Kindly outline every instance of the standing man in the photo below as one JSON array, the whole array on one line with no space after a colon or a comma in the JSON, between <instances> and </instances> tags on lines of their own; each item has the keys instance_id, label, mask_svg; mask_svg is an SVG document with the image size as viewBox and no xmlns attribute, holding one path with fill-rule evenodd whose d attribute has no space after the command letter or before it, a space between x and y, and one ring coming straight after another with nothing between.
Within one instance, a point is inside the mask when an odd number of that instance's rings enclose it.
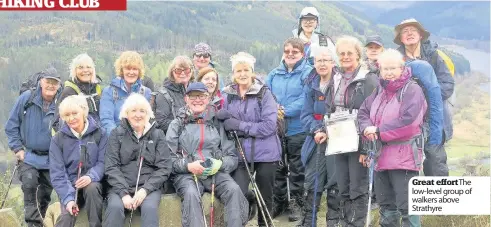
<instances>
[{"instance_id":1,"label":"standing man","mask_svg":"<svg viewBox=\"0 0 491 227\"><path fill-rule=\"evenodd\" d=\"M49 158L48 154L51 138L51 123L54 119L56 106L55 102L61 92L60 85L61 77L53 67L43 72L37 85L36 89L31 89L24 92L17 99L6 123L5 128L5 132L8 138L8 143L9 147L15 154L20 163L19 170L21 186L24 196L24 217L28 227L43 227L42 219L45 215L46 211L51 199L52 186L50 182L49 169Z\"/></svg>"},{"instance_id":2,"label":"standing man","mask_svg":"<svg viewBox=\"0 0 491 227\"><path fill-rule=\"evenodd\" d=\"M394 43L401 45L398 49L403 55L406 62L409 62L418 59L426 61L431 65L436 75L437 80L441 90L441 94L443 102L443 135L442 141L433 142L425 144L424 149L426 158L423 164L423 171L426 176L448 176L449 172L447 162L447 155L444 148L444 144L452 138L453 130L452 118L448 104L448 100L454 92L454 88L455 82L449 69L446 65L443 59L439 54L437 49L439 45L427 39L431 35L416 19L412 18L403 21L395 27L395 34Z\"/></svg>"}]
</instances>

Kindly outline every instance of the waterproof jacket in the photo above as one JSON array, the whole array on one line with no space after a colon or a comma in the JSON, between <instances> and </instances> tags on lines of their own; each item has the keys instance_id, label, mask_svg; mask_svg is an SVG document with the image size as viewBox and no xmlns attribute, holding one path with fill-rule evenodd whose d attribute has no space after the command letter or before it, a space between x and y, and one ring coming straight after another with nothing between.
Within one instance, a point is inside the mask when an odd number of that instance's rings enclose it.
<instances>
[{"instance_id":1,"label":"waterproof jacket","mask_svg":"<svg viewBox=\"0 0 491 227\"><path fill-rule=\"evenodd\" d=\"M112 131L109 140L105 158L105 173L110 187L109 192L118 194L121 198L126 195L135 193L135 188L138 176L139 164L139 157L143 157L143 159L138 186L140 188L144 188L148 194L154 191L161 189L164 183L169 177L172 171L172 165L170 153L166 142L164 133L153 124L149 127L146 126L142 138L137 138L127 119L123 119L121 123L116 129Z\"/></svg>"},{"instance_id":2,"label":"waterproof jacket","mask_svg":"<svg viewBox=\"0 0 491 227\"><path fill-rule=\"evenodd\" d=\"M187 164L199 160L206 160L207 158L222 159L222 164L219 171L226 173L230 173L236 169L238 164L237 152L233 141L229 139L223 127L223 123L218 121L216 117L214 108L210 106L203 114L196 116L186 107L181 108L176 119L172 120L166 135L167 142L171 152L173 163L173 171L177 174L189 174Z\"/></svg>"},{"instance_id":3,"label":"waterproof jacket","mask_svg":"<svg viewBox=\"0 0 491 227\"><path fill-rule=\"evenodd\" d=\"M87 129L80 139L75 136L67 124L63 124L60 129L55 135L51 141L49 156L50 162L50 175L51 183L62 203L65 207L69 201L75 201L75 183L77 179L79 161L82 161L82 167L81 176L89 176L92 182L100 182L104 175L104 156L108 138L105 132L93 118L89 116L86 122L88 124ZM86 146L86 154L81 152L81 146Z\"/></svg>"},{"instance_id":4,"label":"waterproof jacket","mask_svg":"<svg viewBox=\"0 0 491 227\"><path fill-rule=\"evenodd\" d=\"M50 141L52 136L51 131L51 126L55 116L56 100L59 96L61 92L61 87L58 91L55 98L50 104L46 112L43 109L43 99L41 95L41 89L38 83L36 90L28 90L24 92L19 96L9 114L9 118L5 124L5 132L7 136L9 148L15 153L23 149L25 152L24 162L38 169L49 169L49 159L48 154L50 145ZM32 104L26 109L24 115L24 109L28 103L33 91Z\"/></svg>"},{"instance_id":5,"label":"waterproof jacket","mask_svg":"<svg viewBox=\"0 0 491 227\"><path fill-rule=\"evenodd\" d=\"M443 138L444 119L443 110L444 112L443 104L440 87L438 83L437 78L432 67L428 62L421 60L415 60L411 62L408 62L406 65L411 68L412 77L415 79L422 88L425 95L428 106L428 110L425 116L425 120L427 124L428 128L428 144L433 145L438 145L442 144Z\"/></svg>"},{"instance_id":6,"label":"waterproof jacket","mask_svg":"<svg viewBox=\"0 0 491 227\"><path fill-rule=\"evenodd\" d=\"M300 119L300 114L304 105L306 88L304 85L305 80L313 69L311 65L309 65L305 59L301 59L294 67L292 71L289 72L283 60L279 66L271 71L266 78L265 82L277 99L278 104L284 107L285 115L285 120L287 128L286 136L292 136L303 132L303 128Z\"/></svg>"},{"instance_id":7,"label":"waterproof jacket","mask_svg":"<svg viewBox=\"0 0 491 227\"><path fill-rule=\"evenodd\" d=\"M184 99L186 87L182 84L176 83L168 79L165 79L163 89L159 90L155 98L155 118L158 125L157 127L162 130L166 133L171 122L177 114L180 108L184 107L185 103ZM163 93L163 90L165 90L173 101L172 102L167 99Z\"/></svg>"},{"instance_id":8,"label":"waterproof jacket","mask_svg":"<svg viewBox=\"0 0 491 227\"><path fill-rule=\"evenodd\" d=\"M379 130L379 137L383 145L375 167L377 171L402 169L404 170L419 171L422 159L422 150L416 146L416 138L421 135L421 127L423 123L423 119L427 106L423 92L420 86L410 80L411 74L410 68L405 68L400 78L396 80L385 83L382 81L378 89L364 101L358 112L359 131L363 133L365 129L370 126L376 126Z\"/></svg>"},{"instance_id":9,"label":"waterproof jacket","mask_svg":"<svg viewBox=\"0 0 491 227\"><path fill-rule=\"evenodd\" d=\"M223 108L224 104L224 99L222 94L220 90L217 90L216 96L213 97L210 103L212 105L218 110L221 110L219 109Z\"/></svg>"},{"instance_id":10,"label":"waterproof jacket","mask_svg":"<svg viewBox=\"0 0 491 227\"><path fill-rule=\"evenodd\" d=\"M262 82L256 80L245 94L245 100L239 96L238 85L230 85L224 88L224 109L231 113L233 118L240 120L239 128L241 132L241 143L245 153L248 162L272 162L280 160L281 146L279 138L276 133L277 121L277 105L271 92ZM257 97L260 92L264 92L260 105ZM266 89L264 91L260 89Z\"/></svg>"},{"instance_id":11,"label":"waterproof jacket","mask_svg":"<svg viewBox=\"0 0 491 227\"><path fill-rule=\"evenodd\" d=\"M81 82L75 78L64 83L70 82L80 89L80 95L84 95L87 99L86 98L89 108L89 114L99 125L100 119L99 115L100 101L100 96L97 92L97 87L99 84L99 82L95 83L89 83ZM65 86L59 98L56 103L56 107L57 107L55 115L55 120L53 123L53 129L58 130L61 126L60 122L61 120L59 114L59 106L62 101L67 97L73 95L79 95L76 90L69 86Z\"/></svg>"},{"instance_id":12,"label":"waterproof jacket","mask_svg":"<svg viewBox=\"0 0 491 227\"><path fill-rule=\"evenodd\" d=\"M454 91L455 81L446 65L441 57L437 54L438 44L429 40L427 40L421 43L421 59L430 63L434 71L441 90L441 94L443 101L444 130L444 136L446 141L450 140L453 136L453 131L452 114L449 106L450 104L448 100L452 95ZM405 57L405 50L404 46L400 46L398 49ZM408 57L407 61L412 61Z\"/></svg>"},{"instance_id":13,"label":"waterproof jacket","mask_svg":"<svg viewBox=\"0 0 491 227\"><path fill-rule=\"evenodd\" d=\"M131 86L131 90L129 92L126 87L125 82L121 77L117 77L112 80L110 86L103 89L100 105L102 107L100 111L100 118L102 126L105 128L107 134L110 134L113 129L117 127L120 123L119 117L121 108L124 102L128 96L132 93L139 93L145 96L145 98L150 102L151 94L151 90L141 84L141 80L139 79Z\"/></svg>"},{"instance_id":14,"label":"waterproof jacket","mask_svg":"<svg viewBox=\"0 0 491 227\"><path fill-rule=\"evenodd\" d=\"M301 121L304 130L307 134L307 136L301 150L301 160L304 165L309 161L313 154L317 144L316 144L314 139L315 133L318 130L326 131L323 119L325 114L327 113L326 105L326 101L327 89L325 94L320 90L320 77L314 69L312 70L313 77L306 85L308 89L305 95L305 104L303 107L301 115Z\"/></svg>"}]
</instances>

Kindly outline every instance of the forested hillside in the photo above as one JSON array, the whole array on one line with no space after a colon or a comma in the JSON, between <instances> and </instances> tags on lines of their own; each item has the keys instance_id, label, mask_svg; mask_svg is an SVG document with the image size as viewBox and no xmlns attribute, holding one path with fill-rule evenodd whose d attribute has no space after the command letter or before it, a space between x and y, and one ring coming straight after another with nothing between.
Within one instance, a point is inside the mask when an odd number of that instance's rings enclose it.
<instances>
[{"instance_id":1,"label":"forested hillside","mask_svg":"<svg viewBox=\"0 0 491 227\"><path fill-rule=\"evenodd\" d=\"M44 68L49 64L53 65L67 78L69 61L78 54L86 52L95 59L97 72L107 84L113 74L113 64L119 53L125 50L135 50L143 54L147 70L147 74L160 84L166 76L167 68L172 58L179 54L191 55L194 44L203 41L209 43L213 50L213 61L217 63L218 70L223 78L229 78L230 64L228 58L234 53L240 51L248 51L257 58L257 72L263 75L278 65L281 57L280 47L285 39L292 35L291 30L297 26L297 16L304 6L315 5L321 14L320 24L322 32L331 36L334 40L341 35L353 35L363 40L365 35L377 33L381 35L386 43L392 46L393 27L375 24L352 8L333 3L321 2L231 2L128 2L128 10L124 12L46 12L40 13L28 12L0 13L0 77L3 81L0 85L3 94L0 98L1 112L0 110L1 131L13 102L18 94L20 84L29 75ZM452 57L457 65L457 71L461 73L469 71L469 63L461 56L452 53ZM3 148L7 148L3 132L0 141Z\"/></svg>"}]
</instances>

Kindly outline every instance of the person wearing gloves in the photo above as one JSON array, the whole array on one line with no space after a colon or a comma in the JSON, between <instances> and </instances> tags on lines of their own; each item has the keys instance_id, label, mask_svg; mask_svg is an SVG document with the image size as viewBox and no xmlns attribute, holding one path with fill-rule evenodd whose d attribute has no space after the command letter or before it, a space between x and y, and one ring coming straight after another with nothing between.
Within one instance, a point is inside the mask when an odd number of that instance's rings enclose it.
<instances>
[{"instance_id":1,"label":"person wearing gloves","mask_svg":"<svg viewBox=\"0 0 491 227\"><path fill-rule=\"evenodd\" d=\"M180 109L178 115L170 124L166 136L167 142L172 154L174 177L173 183L177 193L181 197L182 227L205 226L201 200L201 196L205 191L211 192L214 183L215 196L225 205L226 218L225 222L227 227L244 226L248 220L248 203L240 188L230 175L237 167L238 163L237 152L233 141L229 140L226 134L223 123L218 121L214 107L209 106L210 98L207 87L201 82L190 83L187 88L185 98L186 106Z\"/></svg>"},{"instance_id":2,"label":"person wearing gloves","mask_svg":"<svg viewBox=\"0 0 491 227\"><path fill-rule=\"evenodd\" d=\"M245 165L249 165L249 168L252 173L256 172L256 183L270 213L272 213L275 172L277 168L277 163L281 158L281 147L279 138L276 132L276 126L278 114L277 104L270 90L262 82L255 78L254 69L254 64L256 60L251 54L240 52L231 57L233 76L233 84L224 88L224 108L218 112L217 118L224 121L225 130L237 132L247 160L245 161L239 156L239 166L231 175L239 185L243 193L246 194L249 201L250 209L257 205L252 193L248 192L250 180ZM263 219L262 215L258 215L258 226L266 226L266 220ZM271 226L270 222L267 223Z\"/></svg>"},{"instance_id":3,"label":"person wearing gloves","mask_svg":"<svg viewBox=\"0 0 491 227\"><path fill-rule=\"evenodd\" d=\"M102 227L102 211L103 205L102 186L101 181L104 175L104 156L108 139L104 129L100 127L96 120L89 113L89 106L85 96L79 95L73 95L65 98L59 105L59 114L65 123L55 135L51 141L49 156L50 164L50 176L51 182L59 198L60 202L64 209L61 209L61 213L55 225L61 227L69 226L74 221L73 217L79 211L78 207L86 207L88 216L88 222L90 227ZM80 178L78 178L79 167L81 172ZM78 194L79 199L74 197ZM83 166L78 166L80 162ZM78 189L80 193L76 193Z\"/></svg>"},{"instance_id":4,"label":"person wearing gloves","mask_svg":"<svg viewBox=\"0 0 491 227\"><path fill-rule=\"evenodd\" d=\"M111 132L105 156L105 173L107 181L110 186L107 198L107 207L105 211L103 222L103 227L124 226L125 216L125 210L134 210L139 208L141 212L141 226L159 226L159 220L158 213L161 195L161 189L165 181L167 181L172 171L172 166L171 155L163 132L159 129L155 127L155 122L150 123L150 119L154 117L151 107L146 97L139 94L131 94L125 101L121 108L120 115L121 124Z\"/></svg>"},{"instance_id":5,"label":"person wearing gloves","mask_svg":"<svg viewBox=\"0 0 491 227\"><path fill-rule=\"evenodd\" d=\"M292 31L294 37L299 38L303 41L304 45L305 58L308 60L309 64L314 65L312 50L321 46L326 46L333 52L335 52L335 46L331 38L324 34L320 33L320 26L319 13L315 7L305 7L301 12L298 19L298 24L297 28ZM338 60L336 55L334 59L337 64Z\"/></svg>"},{"instance_id":6,"label":"person wearing gloves","mask_svg":"<svg viewBox=\"0 0 491 227\"><path fill-rule=\"evenodd\" d=\"M381 71L380 86L364 101L359 110L358 114L359 130L364 134L364 140L374 143L377 148L381 147L380 153L375 155L375 160L367 160L374 163L364 161L364 165L375 164L375 190L380 206L380 226L406 226L417 227L421 226L420 216L408 215L408 185L411 178L419 175L421 167L422 155L421 146L423 142L422 129L423 120L427 107L424 94L420 86L411 79L411 69L404 66L403 56L396 50L388 48L378 59ZM360 158L366 160L364 155Z\"/></svg>"},{"instance_id":7,"label":"person wearing gloves","mask_svg":"<svg viewBox=\"0 0 491 227\"><path fill-rule=\"evenodd\" d=\"M280 108L284 110L284 115L286 127L286 132L285 137L281 139L286 141L286 145L283 149L283 155L287 156L288 162L280 165L276 173L274 203L273 213L272 216L276 216L283 212L284 208L288 208L290 222L296 221L300 218L303 201L304 168L300 159L301 148L306 137L300 119L300 114L304 105L305 95L304 97L305 89L304 82L312 70L312 66L308 64L305 58L304 45L302 40L298 38L289 38L284 42L283 49L283 59L278 67L272 70L268 75L265 81L267 85L276 97ZM290 170L289 183L291 201L287 201L287 189L286 172L287 164Z\"/></svg>"},{"instance_id":8,"label":"person wearing gloves","mask_svg":"<svg viewBox=\"0 0 491 227\"><path fill-rule=\"evenodd\" d=\"M333 59L334 53L326 47L320 47L314 51L314 64L315 68L312 72L306 85L308 88L305 98L305 104L301 114L301 119L304 129L308 134L302 148L301 156L303 165L305 166L305 178L304 189L307 193L305 200L302 217L297 226L300 227L307 227L316 226L317 220L317 213L313 214L313 204L315 204L315 211L317 212L320 204L324 188L327 188L327 213L326 218L327 222L327 226L336 226L339 221L340 216L339 207L339 200L337 184L335 177L335 163L333 155L325 156L325 151L328 144L328 138L323 119L326 112L325 98L327 95L327 88L333 74L336 65Z\"/></svg>"}]
</instances>

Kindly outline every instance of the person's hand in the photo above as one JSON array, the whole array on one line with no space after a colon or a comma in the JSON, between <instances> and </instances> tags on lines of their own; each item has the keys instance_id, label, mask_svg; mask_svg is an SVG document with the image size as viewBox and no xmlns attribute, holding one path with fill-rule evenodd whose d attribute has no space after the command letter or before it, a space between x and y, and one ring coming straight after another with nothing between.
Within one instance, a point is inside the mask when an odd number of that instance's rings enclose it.
<instances>
[{"instance_id":1,"label":"person's hand","mask_svg":"<svg viewBox=\"0 0 491 227\"><path fill-rule=\"evenodd\" d=\"M359 163L360 163L365 167L369 167L370 163L370 160L367 159L367 155L361 154L360 153L359 159Z\"/></svg>"},{"instance_id":2,"label":"person's hand","mask_svg":"<svg viewBox=\"0 0 491 227\"><path fill-rule=\"evenodd\" d=\"M145 198L146 198L147 194L146 190L142 188L137 191L139 192L136 192L133 198L133 201L132 208L135 209L140 206Z\"/></svg>"},{"instance_id":3,"label":"person's hand","mask_svg":"<svg viewBox=\"0 0 491 227\"><path fill-rule=\"evenodd\" d=\"M75 216L77 215L79 210L78 209L77 205L76 205L75 201L69 201L67 205L66 206L66 210L71 214L69 215ZM75 209L75 213L74 211Z\"/></svg>"},{"instance_id":4,"label":"person's hand","mask_svg":"<svg viewBox=\"0 0 491 227\"><path fill-rule=\"evenodd\" d=\"M225 109L221 109L217 112L216 117L220 120L225 120L231 118L232 118L232 114L227 110Z\"/></svg>"},{"instance_id":5,"label":"person's hand","mask_svg":"<svg viewBox=\"0 0 491 227\"><path fill-rule=\"evenodd\" d=\"M366 136L368 136L370 134L376 134L377 128L376 126L370 126L366 128L365 127L364 134Z\"/></svg>"},{"instance_id":6,"label":"person's hand","mask_svg":"<svg viewBox=\"0 0 491 227\"><path fill-rule=\"evenodd\" d=\"M75 187L79 189L82 188L86 187L88 185L92 182L91 178L88 176L83 176L79 178L75 183Z\"/></svg>"},{"instance_id":7,"label":"person's hand","mask_svg":"<svg viewBox=\"0 0 491 227\"><path fill-rule=\"evenodd\" d=\"M209 159L212 161L212 165L210 167L206 168L204 172L203 171L203 176L211 176L216 174L220 168L222 164L222 162L223 161L211 158Z\"/></svg>"},{"instance_id":8,"label":"person's hand","mask_svg":"<svg viewBox=\"0 0 491 227\"><path fill-rule=\"evenodd\" d=\"M125 208L129 210L131 210L132 209L133 199L130 195L124 195L126 196L122 197L122 200L124 207Z\"/></svg>"},{"instance_id":9,"label":"person's hand","mask_svg":"<svg viewBox=\"0 0 491 227\"><path fill-rule=\"evenodd\" d=\"M378 139L378 137L376 133L372 134L369 134L365 137L367 137L369 141L373 141Z\"/></svg>"},{"instance_id":10,"label":"person's hand","mask_svg":"<svg viewBox=\"0 0 491 227\"><path fill-rule=\"evenodd\" d=\"M319 131L318 133L317 131L314 137L315 142L318 144L324 143L327 139L328 138L326 133L324 132Z\"/></svg>"},{"instance_id":11,"label":"person's hand","mask_svg":"<svg viewBox=\"0 0 491 227\"><path fill-rule=\"evenodd\" d=\"M284 118L285 112L283 107L278 105L278 116L277 116L279 120L283 120Z\"/></svg>"},{"instance_id":12,"label":"person's hand","mask_svg":"<svg viewBox=\"0 0 491 227\"><path fill-rule=\"evenodd\" d=\"M198 160L191 163L188 163L187 167L189 172L190 172L197 175L201 175L205 169L201 164L203 162L202 160Z\"/></svg>"},{"instance_id":13,"label":"person's hand","mask_svg":"<svg viewBox=\"0 0 491 227\"><path fill-rule=\"evenodd\" d=\"M224 127L226 131L230 131L239 130L240 121L234 118L230 118L224 121Z\"/></svg>"},{"instance_id":14,"label":"person's hand","mask_svg":"<svg viewBox=\"0 0 491 227\"><path fill-rule=\"evenodd\" d=\"M15 155L18 160L23 162L24 160L25 154L24 150L19 150L19 151L15 153Z\"/></svg>"}]
</instances>

